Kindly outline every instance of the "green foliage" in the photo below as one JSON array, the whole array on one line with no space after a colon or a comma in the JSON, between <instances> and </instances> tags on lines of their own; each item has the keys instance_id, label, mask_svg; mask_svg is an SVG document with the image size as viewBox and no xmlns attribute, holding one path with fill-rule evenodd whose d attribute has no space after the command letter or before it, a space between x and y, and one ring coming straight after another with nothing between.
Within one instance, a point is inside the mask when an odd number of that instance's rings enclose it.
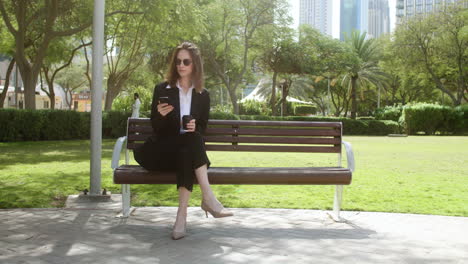
<instances>
[{"instance_id":1,"label":"green foliage","mask_svg":"<svg viewBox=\"0 0 468 264\"><path fill-rule=\"evenodd\" d=\"M448 106L444 106L436 104L424 103L417 103L415 104L409 104L403 107L403 112L401 120L400 120L408 134L416 134L419 132L423 132L427 135L432 135L439 131L441 134L467 132L465 118L466 106L454 108Z\"/></svg>"},{"instance_id":2,"label":"green foliage","mask_svg":"<svg viewBox=\"0 0 468 264\"><path fill-rule=\"evenodd\" d=\"M40 139L46 140L67 139L85 139L89 135L90 127L90 118L89 114L85 114L80 112L73 111L55 110L43 110L38 112L41 113L43 117L43 121L40 135Z\"/></svg>"},{"instance_id":3,"label":"green foliage","mask_svg":"<svg viewBox=\"0 0 468 264\"><path fill-rule=\"evenodd\" d=\"M298 104L300 105L296 105L294 109L295 111L294 110L295 115L312 115L317 113L317 107L313 105Z\"/></svg>"},{"instance_id":4,"label":"green foliage","mask_svg":"<svg viewBox=\"0 0 468 264\"><path fill-rule=\"evenodd\" d=\"M421 88L419 84L414 84L409 87L411 90L404 89L402 95L408 93L413 93L419 97L421 90L428 89L432 90L437 89L442 94L447 95L452 104L456 106L463 102L463 95L466 88L466 66L467 64L466 55L468 51L467 39L463 37L463 31L467 24L468 20L464 14L466 14L466 8L457 4L448 4L444 8L444 12L434 12L427 15L405 20L395 31L392 37L392 53L389 54L393 56L396 63L392 63L399 69L397 73L403 81L412 75L425 82L426 86ZM415 79L409 79L412 83ZM430 98L432 102L434 97Z\"/></svg>"},{"instance_id":5,"label":"green foliage","mask_svg":"<svg viewBox=\"0 0 468 264\"><path fill-rule=\"evenodd\" d=\"M210 119L227 120L238 120L240 119L238 115L233 114L229 112L217 111L211 111L209 117Z\"/></svg>"},{"instance_id":6,"label":"green foliage","mask_svg":"<svg viewBox=\"0 0 468 264\"><path fill-rule=\"evenodd\" d=\"M398 122L401 116L403 107L400 105L398 106L386 106L383 108L378 108L375 113L375 119L380 120L392 120Z\"/></svg>"},{"instance_id":7,"label":"green foliage","mask_svg":"<svg viewBox=\"0 0 468 264\"><path fill-rule=\"evenodd\" d=\"M52 140L77 139L87 139L90 135L90 112L79 112L67 110L28 110L6 109L0 109L0 127L3 127L0 131L0 142L23 141ZM103 137L110 137L114 138L126 135L127 119L131 114L118 111L110 111L108 112L103 112Z\"/></svg>"},{"instance_id":8,"label":"green foliage","mask_svg":"<svg viewBox=\"0 0 468 264\"><path fill-rule=\"evenodd\" d=\"M343 122L343 135L385 135L399 133L400 129L398 122L387 120L355 120L347 118L324 117L312 116L314 117L302 116L288 116L284 117L276 116L263 116L259 115L251 116L242 115L238 117L242 120L256 120L279 121L309 121L332 122Z\"/></svg>"},{"instance_id":9,"label":"green foliage","mask_svg":"<svg viewBox=\"0 0 468 264\"><path fill-rule=\"evenodd\" d=\"M271 110L266 102L257 101L253 100L246 100L245 102L241 103L239 103L239 111L240 115L269 115L271 114Z\"/></svg>"},{"instance_id":10,"label":"green foliage","mask_svg":"<svg viewBox=\"0 0 468 264\"><path fill-rule=\"evenodd\" d=\"M107 112L103 112L103 120L102 124L103 134L110 137L114 138L124 136L126 135L127 123L128 118L131 116L131 112L115 111L105 111Z\"/></svg>"}]
</instances>

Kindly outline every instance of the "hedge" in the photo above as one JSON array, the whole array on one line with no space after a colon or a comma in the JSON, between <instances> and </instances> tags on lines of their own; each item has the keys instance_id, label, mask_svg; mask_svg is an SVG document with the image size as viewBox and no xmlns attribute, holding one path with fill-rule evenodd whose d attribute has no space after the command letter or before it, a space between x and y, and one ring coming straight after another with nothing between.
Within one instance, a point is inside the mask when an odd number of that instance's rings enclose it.
<instances>
[{"instance_id":1,"label":"hedge","mask_svg":"<svg viewBox=\"0 0 468 264\"><path fill-rule=\"evenodd\" d=\"M418 134L419 132L423 132L428 135L432 135L438 132L442 134L462 134L468 132L468 123L467 121L468 105L464 105L453 108L452 107L435 104L425 103L417 103L415 104L409 104L403 107L403 112L400 121L408 134Z\"/></svg>"},{"instance_id":2,"label":"hedge","mask_svg":"<svg viewBox=\"0 0 468 264\"><path fill-rule=\"evenodd\" d=\"M386 106L383 108L378 108L375 112L375 119L380 120L392 120L398 122L402 114L403 107L400 105L396 106Z\"/></svg>"},{"instance_id":3,"label":"hedge","mask_svg":"<svg viewBox=\"0 0 468 264\"><path fill-rule=\"evenodd\" d=\"M64 110L30 110L0 109L0 142L17 141L53 140L76 139L89 139L90 135L90 113ZM218 112L212 112L209 119L242 120L266 120L289 121L334 121L343 122L344 135L385 135L399 132L399 126L397 122L385 120L354 120L347 118L319 117L295 116L287 116L283 117L277 116L253 115L235 115L230 113ZM102 129L104 138L114 138L125 135L127 120L131 114L126 112L114 111L105 111L103 115Z\"/></svg>"},{"instance_id":4,"label":"hedge","mask_svg":"<svg viewBox=\"0 0 468 264\"><path fill-rule=\"evenodd\" d=\"M78 139L90 139L90 112L80 112L65 110L28 110L6 109L0 109L0 142L20 141L55 140ZM132 114L116 111L103 112L102 132L104 138L113 138L125 135L126 131L126 120Z\"/></svg>"},{"instance_id":5,"label":"hedge","mask_svg":"<svg viewBox=\"0 0 468 264\"><path fill-rule=\"evenodd\" d=\"M306 105L302 104L300 105L296 105L295 108L295 115L309 115L316 114L317 112L317 107L314 105Z\"/></svg>"}]
</instances>

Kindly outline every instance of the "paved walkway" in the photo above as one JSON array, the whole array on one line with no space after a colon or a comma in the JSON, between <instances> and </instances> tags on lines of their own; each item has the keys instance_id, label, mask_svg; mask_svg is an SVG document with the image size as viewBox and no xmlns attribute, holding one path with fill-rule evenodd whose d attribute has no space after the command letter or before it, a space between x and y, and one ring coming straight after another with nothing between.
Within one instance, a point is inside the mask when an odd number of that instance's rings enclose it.
<instances>
[{"instance_id":1,"label":"paved walkway","mask_svg":"<svg viewBox=\"0 0 468 264\"><path fill-rule=\"evenodd\" d=\"M188 234L183 240L171 241L170 234L176 211L175 207L151 207L137 208L129 219L116 218L118 211L114 205L91 207L84 205L61 209L28 209L0 210L0 263L100 263L256 263L424 263L468 263L468 218L403 214L356 212L342 212L348 222L338 223L331 220L324 211L311 210L267 209L232 209L236 216L222 219L205 218L204 213L199 207L189 207Z\"/></svg>"}]
</instances>

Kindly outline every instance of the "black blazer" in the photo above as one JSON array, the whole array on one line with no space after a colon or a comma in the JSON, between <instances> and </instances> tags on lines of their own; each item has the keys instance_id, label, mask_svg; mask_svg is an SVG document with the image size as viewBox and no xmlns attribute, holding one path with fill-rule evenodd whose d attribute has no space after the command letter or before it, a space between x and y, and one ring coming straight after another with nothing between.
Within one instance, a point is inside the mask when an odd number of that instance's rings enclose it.
<instances>
[{"instance_id":1,"label":"black blazer","mask_svg":"<svg viewBox=\"0 0 468 264\"><path fill-rule=\"evenodd\" d=\"M151 120L154 134L161 136L165 136L178 135L180 132L180 110L179 89L176 87L171 87L166 81L157 85L154 90L152 103L151 116ZM210 104L210 99L208 91L205 89L200 93L193 89L192 92L192 97L190 113L196 120L196 127L195 131L202 134L205 132L207 125L209 116ZM163 117L158 111L157 108L160 96L169 96L169 103L175 108L170 113Z\"/></svg>"}]
</instances>

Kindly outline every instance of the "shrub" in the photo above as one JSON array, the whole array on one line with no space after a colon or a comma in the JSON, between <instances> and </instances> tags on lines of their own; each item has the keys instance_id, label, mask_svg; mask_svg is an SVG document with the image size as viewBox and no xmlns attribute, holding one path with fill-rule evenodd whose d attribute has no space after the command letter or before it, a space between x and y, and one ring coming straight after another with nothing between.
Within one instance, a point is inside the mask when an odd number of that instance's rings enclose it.
<instances>
[{"instance_id":1,"label":"shrub","mask_svg":"<svg viewBox=\"0 0 468 264\"><path fill-rule=\"evenodd\" d=\"M239 118L237 115L230 113L218 111L211 111L209 115L210 120L211 119L226 120L239 120Z\"/></svg>"},{"instance_id":2,"label":"shrub","mask_svg":"<svg viewBox=\"0 0 468 264\"><path fill-rule=\"evenodd\" d=\"M416 104L412 104L406 105L403 109L403 114L400 121L408 134L416 134L419 132L423 132L428 135L436 134L436 130L441 133L460 133L466 131L464 117L463 107L452 108L448 106L444 106L436 104L422 103L418 103Z\"/></svg>"},{"instance_id":3,"label":"shrub","mask_svg":"<svg viewBox=\"0 0 468 264\"><path fill-rule=\"evenodd\" d=\"M375 120L375 118L371 116L360 116L362 117L357 117L358 120Z\"/></svg>"},{"instance_id":4,"label":"shrub","mask_svg":"<svg viewBox=\"0 0 468 264\"><path fill-rule=\"evenodd\" d=\"M303 104L301 105L296 105L295 108L295 115L312 115L317 113L317 107L313 105L307 105Z\"/></svg>"},{"instance_id":5,"label":"shrub","mask_svg":"<svg viewBox=\"0 0 468 264\"><path fill-rule=\"evenodd\" d=\"M17 141L54 140L75 139L88 139L90 136L90 112L79 112L67 110L28 110L6 109L0 109L0 142ZM125 135L126 132L127 120L131 113L114 111L103 112L103 137L116 137Z\"/></svg>"},{"instance_id":6,"label":"shrub","mask_svg":"<svg viewBox=\"0 0 468 264\"><path fill-rule=\"evenodd\" d=\"M131 112L115 111L105 111L107 112L103 112L103 121L102 125L103 135L105 137L109 137L114 138L124 136L126 135L127 123L128 118L131 116Z\"/></svg>"},{"instance_id":7,"label":"shrub","mask_svg":"<svg viewBox=\"0 0 468 264\"><path fill-rule=\"evenodd\" d=\"M392 120L398 122L402 114L403 107L400 105L398 106L386 106L383 108L378 108L375 113L375 119L380 120Z\"/></svg>"},{"instance_id":8,"label":"shrub","mask_svg":"<svg viewBox=\"0 0 468 264\"><path fill-rule=\"evenodd\" d=\"M266 102L262 102L253 100L246 100L245 102L241 103L239 103L239 113L242 115L269 115L271 114L271 110Z\"/></svg>"}]
</instances>

